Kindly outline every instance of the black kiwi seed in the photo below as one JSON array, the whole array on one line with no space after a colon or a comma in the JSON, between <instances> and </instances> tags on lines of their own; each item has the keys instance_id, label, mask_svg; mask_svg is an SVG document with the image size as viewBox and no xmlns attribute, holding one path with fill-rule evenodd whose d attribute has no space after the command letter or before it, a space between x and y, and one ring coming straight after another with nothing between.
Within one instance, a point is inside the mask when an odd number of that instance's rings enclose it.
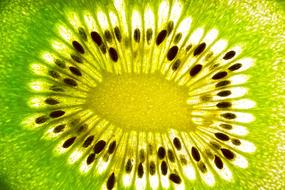
<instances>
[{"instance_id":1,"label":"black kiwi seed","mask_svg":"<svg viewBox=\"0 0 285 190\"><path fill-rule=\"evenodd\" d=\"M173 31L174 27L174 22L173 21L169 21L167 25L167 33L169 34Z\"/></svg>"},{"instance_id":2,"label":"black kiwi seed","mask_svg":"<svg viewBox=\"0 0 285 190\"><path fill-rule=\"evenodd\" d=\"M56 58L55 63L56 65L61 68L65 68L65 62L63 60L57 59Z\"/></svg>"},{"instance_id":3,"label":"black kiwi seed","mask_svg":"<svg viewBox=\"0 0 285 190\"><path fill-rule=\"evenodd\" d=\"M235 51L230 51L226 53L223 58L224 60L228 60L234 57L236 53Z\"/></svg>"},{"instance_id":4,"label":"black kiwi seed","mask_svg":"<svg viewBox=\"0 0 285 190\"><path fill-rule=\"evenodd\" d=\"M83 47L79 42L75 41L73 41L72 44L73 46L79 53L84 54L85 52L84 48Z\"/></svg>"},{"instance_id":5,"label":"black kiwi seed","mask_svg":"<svg viewBox=\"0 0 285 190\"><path fill-rule=\"evenodd\" d=\"M173 64L172 66L172 70L175 71L177 70L181 63L180 59L177 59Z\"/></svg>"},{"instance_id":6,"label":"black kiwi seed","mask_svg":"<svg viewBox=\"0 0 285 190\"><path fill-rule=\"evenodd\" d=\"M231 102L220 102L215 105L219 108L228 108L232 106Z\"/></svg>"},{"instance_id":7,"label":"black kiwi seed","mask_svg":"<svg viewBox=\"0 0 285 190\"><path fill-rule=\"evenodd\" d=\"M202 70L202 65L200 64L198 64L194 66L190 71L190 76L194 77L195 76Z\"/></svg>"},{"instance_id":8,"label":"black kiwi seed","mask_svg":"<svg viewBox=\"0 0 285 190\"><path fill-rule=\"evenodd\" d=\"M95 160L95 153L91 153L87 158L86 162L88 166L89 165Z\"/></svg>"},{"instance_id":9,"label":"black kiwi seed","mask_svg":"<svg viewBox=\"0 0 285 190\"><path fill-rule=\"evenodd\" d=\"M48 119L49 118L45 116L41 116L35 119L35 121L36 124L41 124L45 123Z\"/></svg>"},{"instance_id":10,"label":"black kiwi seed","mask_svg":"<svg viewBox=\"0 0 285 190\"><path fill-rule=\"evenodd\" d=\"M223 97L231 95L231 91L227 90L223 91L219 91L221 92L217 93L217 95Z\"/></svg>"},{"instance_id":11,"label":"black kiwi seed","mask_svg":"<svg viewBox=\"0 0 285 190\"><path fill-rule=\"evenodd\" d=\"M105 37L107 42L112 42L112 35L110 31L108 30L107 29L104 33Z\"/></svg>"},{"instance_id":12,"label":"black kiwi seed","mask_svg":"<svg viewBox=\"0 0 285 190\"><path fill-rule=\"evenodd\" d=\"M159 147L157 154L158 154L159 159L163 159L165 157L166 153L165 149L163 147Z\"/></svg>"},{"instance_id":13,"label":"black kiwi seed","mask_svg":"<svg viewBox=\"0 0 285 190\"><path fill-rule=\"evenodd\" d=\"M231 151L227 149L223 148L221 148L222 153L225 157L226 158L230 160L232 160L234 157L234 153Z\"/></svg>"},{"instance_id":14,"label":"black kiwi seed","mask_svg":"<svg viewBox=\"0 0 285 190\"><path fill-rule=\"evenodd\" d=\"M194 160L198 162L200 159L200 155L198 149L196 147L192 147L191 152L191 154L194 159Z\"/></svg>"},{"instance_id":15,"label":"black kiwi seed","mask_svg":"<svg viewBox=\"0 0 285 190\"><path fill-rule=\"evenodd\" d=\"M160 168L163 175L166 175L168 170L168 169L167 165L165 161L162 161Z\"/></svg>"},{"instance_id":16,"label":"black kiwi seed","mask_svg":"<svg viewBox=\"0 0 285 190\"><path fill-rule=\"evenodd\" d=\"M72 66L70 68L69 66L69 70L72 71L70 72L77 76L82 76L82 74L78 68Z\"/></svg>"},{"instance_id":17,"label":"black kiwi seed","mask_svg":"<svg viewBox=\"0 0 285 190\"><path fill-rule=\"evenodd\" d=\"M126 164L125 169L127 173L130 173L133 167L131 160L132 159L128 159L127 163Z\"/></svg>"},{"instance_id":18,"label":"black kiwi seed","mask_svg":"<svg viewBox=\"0 0 285 190\"><path fill-rule=\"evenodd\" d=\"M76 87L77 86L77 82L75 80L68 78L66 78L62 81L64 81L64 83L72 87Z\"/></svg>"},{"instance_id":19,"label":"black kiwi seed","mask_svg":"<svg viewBox=\"0 0 285 190\"><path fill-rule=\"evenodd\" d=\"M82 59L76 55L72 54L71 53L71 57L75 62L79 63L83 63Z\"/></svg>"},{"instance_id":20,"label":"black kiwi seed","mask_svg":"<svg viewBox=\"0 0 285 190\"><path fill-rule=\"evenodd\" d=\"M181 39L182 37L182 33L177 33L174 39L174 43L178 43Z\"/></svg>"},{"instance_id":21,"label":"black kiwi seed","mask_svg":"<svg viewBox=\"0 0 285 190\"><path fill-rule=\"evenodd\" d=\"M51 105L55 105L59 103L59 101L58 101L53 98L47 98L45 101L45 103Z\"/></svg>"},{"instance_id":22,"label":"black kiwi seed","mask_svg":"<svg viewBox=\"0 0 285 190\"><path fill-rule=\"evenodd\" d=\"M142 163L141 162L138 166L138 173L137 173L139 178L142 178L144 173L144 171Z\"/></svg>"},{"instance_id":23,"label":"black kiwi seed","mask_svg":"<svg viewBox=\"0 0 285 190\"><path fill-rule=\"evenodd\" d=\"M233 113L223 113L225 114L221 114L221 116L227 119L235 119L236 117L237 116Z\"/></svg>"},{"instance_id":24,"label":"black kiwi seed","mask_svg":"<svg viewBox=\"0 0 285 190\"><path fill-rule=\"evenodd\" d=\"M161 44L164 40L166 38L167 32L166 30L163 30L159 32L156 39L156 44L157 46Z\"/></svg>"},{"instance_id":25,"label":"black kiwi seed","mask_svg":"<svg viewBox=\"0 0 285 190\"><path fill-rule=\"evenodd\" d=\"M168 157L168 159L172 162L176 161L175 160L174 154L172 150L168 149L167 153Z\"/></svg>"},{"instance_id":26,"label":"black kiwi seed","mask_svg":"<svg viewBox=\"0 0 285 190\"><path fill-rule=\"evenodd\" d=\"M149 28L148 30L147 28L146 35L147 43L150 44L152 38L153 32L151 28Z\"/></svg>"},{"instance_id":27,"label":"black kiwi seed","mask_svg":"<svg viewBox=\"0 0 285 190\"><path fill-rule=\"evenodd\" d=\"M62 132L66 125L67 124L61 124L57 126L53 129L53 132L56 133Z\"/></svg>"},{"instance_id":28,"label":"black kiwi seed","mask_svg":"<svg viewBox=\"0 0 285 190\"><path fill-rule=\"evenodd\" d=\"M217 132L219 133L215 133L215 136L219 139L223 141L228 141L230 139L229 136L223 133Z\"/></svg>"},{"instance_id":29,"label":"black kiwi seed","mask_svg":"<svg viewBox=\"0 0 285 190\"><path fill-rule=\"evenodd\" d=\"M93 149L95 154L99 154L104 148L106 144L107 143L103 140L99 140L95 145Z\"/></svg>"},{"instance_id":30,"label":"black kiwi seed","mask_svg":"<svg viewBox=\"0 0 285 190\"><path fill-rule=\"evenodd\" d=\"M84 142L82 146L85 148L89 146L90 146L94 139L94 136L92 135L88 137L87 138Z\"/></svg>"},{"instance_id":31,"label":"black kiwi seed","mask_svg":"<svg viewBox=\"0 0 285 190\"><path fill-rule=\"evenodd\" d=\"M175 147L177 150L181 150L182 146L180 141L176 136L173 140L173 143Z\"/></svg>"},{"instance_id":32,"label":"black kiwi seed","mask_svg":"<svg viewBox=\"0 0 285 190\"><path fill-rule=\"evenodd\" d=\"M115 178L114 171L109 177L107 181L107 189L110 190L114 188L115 182Z\"/></svg>"},{"instance_id":33,"label":"black kiwi seed","mask_svg":"<svg viewBox=\"0 0 285 190\"><path fill-rule=\"evenodd\" d=\"M61 110L57 110L52 112L48 115L52 118L57 118L62 116L66 113L65 112Z\"/></svg>"},{"instance_id":34,"label":"black kiwi seed","mask_svg":"<svg viewBox=\"0 0 285 190\"><path fill-rule=\"evenodd\" d=\"M178 46L174 46L170 48L167 54L167 59L170 61L172 61L176 56L178 52Z\"/></svg>"},{"instance_id":35,"label":"black kiwi seed","mask_svg":"<svg viewBox=\"0 0 285 190\"><path fill-rule=\"evenodd\" d=\"M205 49L206 47L206 43L204 42L200 44L194 51L193 55L196 56L200 55Z\"/></svg>"},{"instance_id":36,"label":"black kiwi seed","mask_svg":"<svg viewBox=\"0 0 285 190\"><path fill-rule=\"evenodd\" d=\"M113 48L112 47L108 49L110 50L108 51L111 58L114 62L117 62L118 58L118 56L117 51Z\"/></svg>"},{"instance_id":37,"label":"black kiwi seed","mask_svg":"<svg viewBox=\"0 0 285 190\"><path fill-rule=\"evenodd\" d=\"M215 154L214 162L217 168L222 169L223 167L223 163L220 157L216 155Z\"/></svg>"},{"instance_id":38,"label":"black kiwi seed","mask_svg":"<svg viewBox=\"0 0 285 190\"><path fill-rule=\"evenodd\" d=\"M71 146L74 142L76 138L77 137L72 137L68 139L63 143L62 147L64 148L67 148Z\"/></svg>"},{"instance_id":39,"label":"black kiwi seed","mask_svg":"<svg viewBox=\"0 0 285 190\"><path fill-rule=\"evenodd\" d=\"M231 141L234 145L238 145L237 146L241 144L241 141L238 139L231 139Z\"/></svg>"},{"instance_id":40,"label":"black kiwi seed","mask_svg":"<svg viewBox=\"0 0 285 190\"><path fill-rule=\"evenodd\" d=\"M225 86L230 84L231 82L227 80L223 81L218 82L216 85L215 84L216 88L217 88Z\"/></svg>"},{"instance_id":41,"label":"black kiwi seed","mask_svg":"<svg viewBox=\"0 0 285 190\"><path fill-rule=\"evenodd\" d=\"M177 184L180 184L181 182L181 177L180 179L179 175L173 173L169 175L169 179L173 182Z\"/></svg>"},{"instance_id":42,"label":"black kiwi seed","mask_svg":"<svg viewBox=\"0 0 285 190\"><path fill-rule=\"evenodd\" d=\"M51 70L48 72L50 76L56 79L60 78L60 75L55 71Z\"/></svg>"},{"instance_id":43,"label":"black kiwi seed","mask_svg":"<svg viewBox=\"0 0 285 190\"><path fill-rule=\"evenodd\" d=\"M95 31L94 31L92 32L91 33L91 37L94 42L100 47L103 41L102 40L101 36L99 35L100 34Z\"/></svg>"},{"instance_id":44,"label":"black kiwi seed","mask_svg":"<svg viewBox=\"0 0 285 190\"><path fill-rule=\"evenodd\" d=\"M81 38L85 41L87 40L87 36L83 28L81 27L79 27L78 30L78 32Z\"/></svg>"},{"instance_id":45,"label":"black kiwi seed","mask_svg":"<svg viewBox=\"0 0 285 190\"><path fill-rule=\"evenodd\" d=\"M241 63L237 63L233 65L228 68L228 70L233 71L240 69L242 66L242 64Z\"/></svg>"},{"instance_id":46,"label":"black kiwi seed","mask_svg":"<svg viewBox=\"0 0 285 190\"><path fill-rule=\"evenodd\" d=\"M121 37L122 39L120 30L118 26L117 25L114 29L114 31L116 38L118 41L119 42L121 42Z\"/></svg>"},{"instance_id":47,"label":"black kiwi seed","mask_svg":"<svg viewBox=\"0 0 285 190\"><path fill-rule=\"evenodd\" d=\"M135 42L139 43L140 41L140 31L137 27L134 31L134 35L133 35Z\"/></svg>"},{"instance_id":48,"label":"black kiwi seed","mask_svg":"<svg viewBox=\"0 0 285 190\"><path fill-rule=\"evenodd\" d=\"M211 78L215 80L221 79L227 76L227 72L223 71L217 73Z\"/></svg>"},{"instance_id":49,"label":"black kiwi seed","mask_svg":"<svg viewBox=\"0 0 285 190\"><path fill-rule=\"evenodd\" d=\"M155 169L156 169L154 161L150 161L149 168L150 175L154 175L155 173Z\"/></svg>"},{"instance_id":50,"label":"black kiwi seed","mask_svg":"<svg viewBox=\"0 0 285 190\"><path fill-rule=\"evenodd\" d=\"M116 145L116 141L115 140L111 142L108 148L108 153L111 154L115 151Z\"/></svg>"}]
</instances>

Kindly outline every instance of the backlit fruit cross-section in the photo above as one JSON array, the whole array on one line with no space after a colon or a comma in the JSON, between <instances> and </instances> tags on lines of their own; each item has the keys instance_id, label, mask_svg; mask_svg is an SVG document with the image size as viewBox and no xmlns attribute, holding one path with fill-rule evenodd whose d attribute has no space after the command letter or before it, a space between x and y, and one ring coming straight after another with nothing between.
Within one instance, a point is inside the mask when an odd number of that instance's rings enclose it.
<instances>
[{"instance_id":1,"label":"backlit fruit cross-section","mask_svg":"<svg viewBox=\"0 0 285 190\"><path fill-rule=\"evenodd\" d=\"M275 33L285 31L280 23L282 10L275 4L261 4L257 2L209 1L174 1L130 2L121 0L107 2L79 1L47 3L46 7L40 3L31 5L31 12L22 10L23 15L35 15L23 29L28 30L27 37L10 44L11 49L5 49L2 57L10 67L1 69L3 85L4 108L10 110L3 113L3 134L4 155L0 162L4 169L0 176L0 185L8 189L56 189L239 189L253 189L257 187L268 189L282 189L284 185L284 160L284 136L283 118L280 113L284 102L279 94L284 92L284 82L281 50L282 36L269 35L268 31L275 27ZM9 50L16 55L9 57L5 56ZM4 10L9 8L9 3L3 3ZM14 162L23 156L23 160Z\"/></svg>"}]
</instances>

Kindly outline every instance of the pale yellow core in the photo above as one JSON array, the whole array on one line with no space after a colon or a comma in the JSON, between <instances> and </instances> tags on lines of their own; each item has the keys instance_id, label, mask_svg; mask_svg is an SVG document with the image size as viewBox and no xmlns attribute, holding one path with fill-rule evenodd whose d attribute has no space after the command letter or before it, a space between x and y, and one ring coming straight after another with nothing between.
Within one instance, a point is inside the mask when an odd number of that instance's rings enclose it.
<instances>
[{"instance_id":1,"label":"pale yellow core","mask_svg":"<svg viewBox=\"0 0 285 190\"><path fill-rule=\"evenodd\" d=\"M86 104L87 107L100 117L109 121L113 124L126 130L155 131L164 131L172 128L180 130L181 129L186 130L193 129L193 124L191 121L191 107L186 103L187 99L187 88L179 86L175 83L167 80L160 74L127 74L117 75L108 73L104 74L102 82L95 88L90 91Z\"/></svg>"}]
</instances>

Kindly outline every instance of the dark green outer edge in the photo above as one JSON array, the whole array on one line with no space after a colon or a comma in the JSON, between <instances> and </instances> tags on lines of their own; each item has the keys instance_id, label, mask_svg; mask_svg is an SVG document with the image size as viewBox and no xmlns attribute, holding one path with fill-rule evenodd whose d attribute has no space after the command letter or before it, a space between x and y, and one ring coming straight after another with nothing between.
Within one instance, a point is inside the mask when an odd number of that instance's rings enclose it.
<instances>
[{"instance_id":1,"label":"dark green outer edge","mask_svg":"<svg viewBox=\"0 0 285 190\"><path fill-rule=\"evenodd\" d=\"M63 2L49 1L38 1L30 0L26 1L1 1L0 6L1 27L0 32L0 79L1 83L0 90L1 105L0 115L0 151L0 189L99 189L100 180L90 176L78 175L76 166L66 166L66 157L55 158L51 153L54 146L53 142L40 140L41 131L27 131L18 126L23 117L29 114L30 110L25 103L30 94L26 85L31 78L31 74L26 67L35 59L31 52L38 53L38 49L48 49L47 40L53 35L50 31L58 20L64 18L60 10L63 10ZM204 1L204 5L200 5L202 1L191 1L189 12L194 19L193 26L205 26L209 28L215 27L224 32L218 35L230 40L231 44L242 43L246 48L243 53L256 58L256 66L248 72L252 77L247 86L251 89L249 95L258 105L253 111L257 118L256 122L249 125L250 133L246 138L255 143L258 151L252 156L248 156L250 166L247 170L239 169L234 170L235 183L227 183L222 180L216 182L215 187L210 189L256 189L260 188L269 189L281 189L285 187L284 164L285 156L284 149L277 149L285 144L284 105L285 84L284 80L285 72L285 45L284 35L285 12L273 2L255 1L257 0L236 2L229 6L226 1ZM197 189L209 189L195 180L190 188ZM71 8L73 3L79 10L85 0L68 3ZM231 23L235 19L239 18L240 23ZM251 16L254 11L261 17ZM218 18L223 11L223 18ZM260 23L261 18L266 20ZM203 9L203 14L198 11Z\"/></svg>"}]
</instances>

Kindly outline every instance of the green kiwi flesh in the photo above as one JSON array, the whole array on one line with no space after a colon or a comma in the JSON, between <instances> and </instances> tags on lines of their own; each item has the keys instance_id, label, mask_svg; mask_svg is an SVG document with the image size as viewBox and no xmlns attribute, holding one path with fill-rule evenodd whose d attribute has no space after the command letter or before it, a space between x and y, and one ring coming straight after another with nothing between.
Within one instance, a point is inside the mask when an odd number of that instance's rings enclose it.
<instances>
[{"instance_id":1,"label":"green kiwi flesh","mask_svg":"<svg viewBox=\"0 0 285 190\"><path fill-rule=\"evenodd\" d=\"M103 1L30 1L0 2L2 23L0 41L3 46L0 51L1 110L0 173L0 189L187 189L285 189L285 155L284 102L285 84L284 52L285 13L277 2L249 1L131 1L125 0Z\"/></svg>"}]
</instances>

